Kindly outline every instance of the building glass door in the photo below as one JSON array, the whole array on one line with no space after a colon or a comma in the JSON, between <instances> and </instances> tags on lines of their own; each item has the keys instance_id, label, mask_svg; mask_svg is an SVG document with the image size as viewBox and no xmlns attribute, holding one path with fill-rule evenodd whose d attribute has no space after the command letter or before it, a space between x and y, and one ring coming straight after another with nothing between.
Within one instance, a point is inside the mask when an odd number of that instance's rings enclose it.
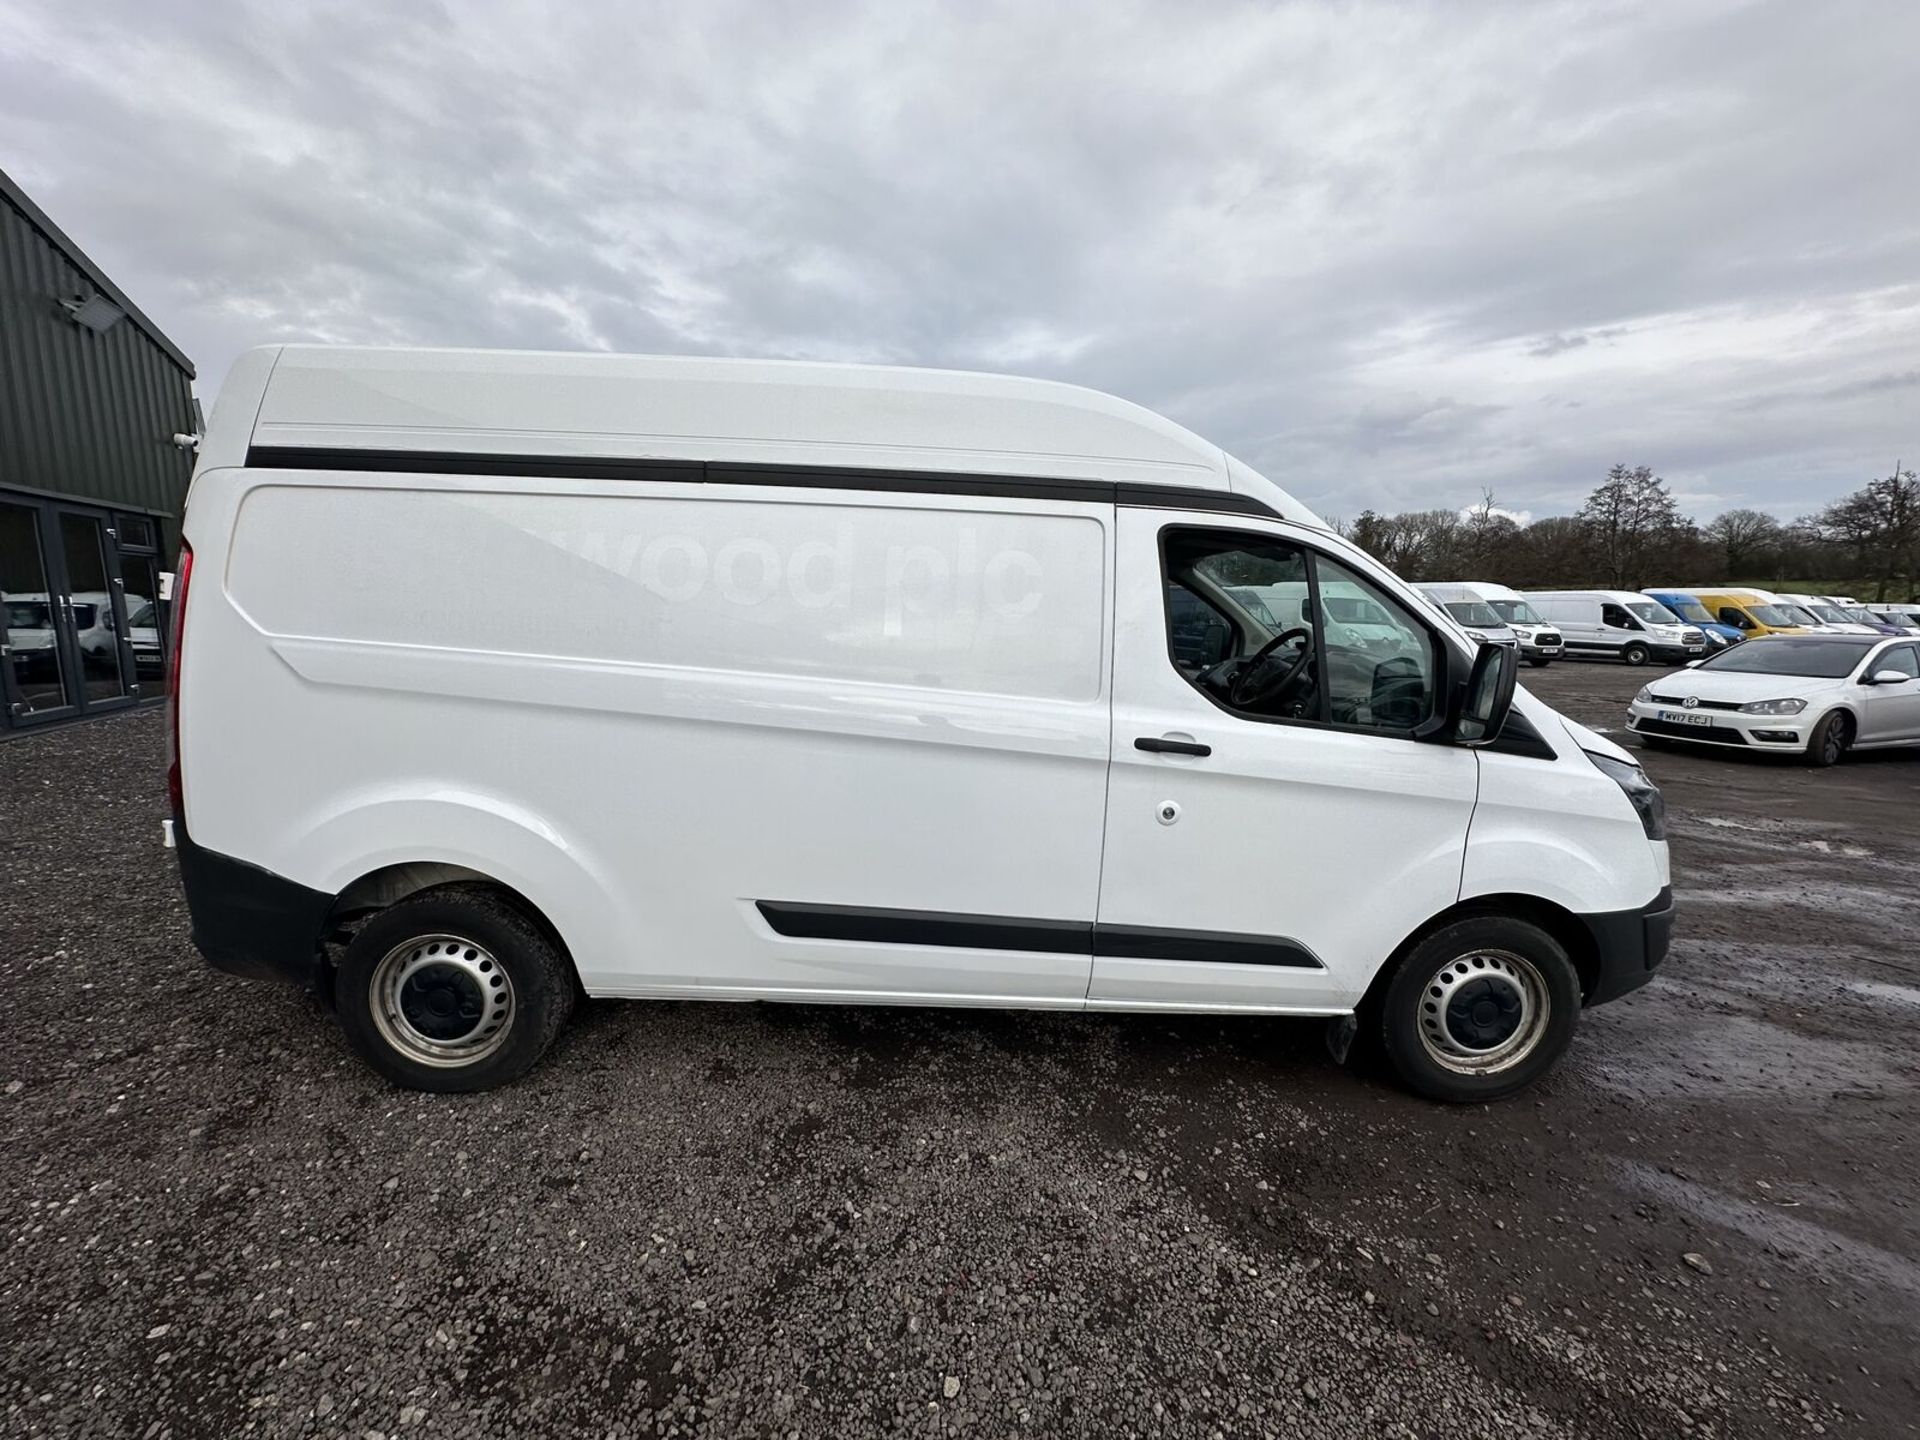
<instances>
[{"instance_id":1,"label":"building glass door","mask_svg":"<svg viewBox=\"0 0 1920 1440\"><path fill-rule=\"evenodd\" d=\"M134 549L124 554L108 513L25 495L0 497L0 731L130 706L144 696L164 694L164 606L158 604L158 557L151 547L152 520L135 516ZM129 572L138 584L132 600L122 578Z\"/></svg>"},{"instance_id":2,"label":"building glass door","mask_svg":"<svg viewBox=\"0 0 1920 1440\"><path fill-rule=\"evenodd\" d=\"M117 557L109 554L106 520L99 515L62 508L55 510L64 579L64 611L72 633L84 709L97 710L129 701L138 690L124 638L126 628L121 604Z\"/></svg>"},{"instance_id":3,"label":"building glass door","mask_svg":"<svg viewBox=\"0 0 1920 1440\"><path fill-rule=\"evenodd\" d=\"M0 638L0 691L10 717L18 725L77 714L79 693L62 633L59 593L53 580L44 539L43 506L0 503L0 611L4 612L5 632Z\"/></svg>"}]
</instances>

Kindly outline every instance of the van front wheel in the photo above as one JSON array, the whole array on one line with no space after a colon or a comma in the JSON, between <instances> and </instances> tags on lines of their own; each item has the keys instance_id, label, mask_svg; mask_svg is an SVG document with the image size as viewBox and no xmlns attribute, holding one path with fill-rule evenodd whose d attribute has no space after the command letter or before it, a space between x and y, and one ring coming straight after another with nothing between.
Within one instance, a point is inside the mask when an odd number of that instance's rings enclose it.
<instances>
[{"instance_id":1,"label":"van front wheel","mask_svg":"<svg viewBox=\"0 0 1920 1440\"><path fill-rule=\"evenodd\" d=\"M487 1089L518 1079L540 1058L571 1013L575 992L570 963L530 918L499 895L479 886L440 888L396 903L365 924L346 949L335 986L340 1021L350 1045L376 1070L393 1083L416 1090L447 1093Z\"/></svg>"},{"instance_id":2,"label":"van front wheel","mask_svg":"<svg viewBox=\"0 0 1920 1440\"><path fill-rule=\"evenodd\" d=\"M1578 976L1564 948L1541 928L1521 920L1488 916L1459 920L1424 938L1403 957L1387 988L1380 1017L1385 1052L1403 1082L1424 1096L1450 1102L1478 1102L1504 1098L1522 1089L1555 1064L1571 1042L1581 1002Z\"/></svg>"},{"instance_id":3,"label":"van front wheel","mask_svg":"<svg viewBox=\"0 0 1920 1440\"><path fill-rule=\"evenodd\" d=\"M1638 642L1631 642L1621 651L1621 658L1627 666L1638 667L1646 665L1650 658L1650 652L1646 646Z\"/></svg>"}]
</instances>

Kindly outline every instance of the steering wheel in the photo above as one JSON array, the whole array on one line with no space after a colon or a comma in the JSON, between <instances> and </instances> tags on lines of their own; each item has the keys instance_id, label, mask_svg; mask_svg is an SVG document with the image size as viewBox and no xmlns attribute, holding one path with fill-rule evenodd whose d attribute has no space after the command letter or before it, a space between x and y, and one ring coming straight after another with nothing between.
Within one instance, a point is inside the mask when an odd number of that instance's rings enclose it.
<instances>
[{"instance_id":1,"label":"steering wheel","mask_svg":"<svg viewBox=\"0 0 1920 1440\"><path fill-rule=\"evenodd\" d=\"M1228 690L1228 702L1238 708L1249 708L1285 690L1297 680L1313 656L1312 632L1306 627L1295 627L1277 635L1260 647L1234 679ZM1295 639L1304 640L1300 653L1277 679L1253 685L1252 679L1276 650Z\"/></svg>"}]
</instances>

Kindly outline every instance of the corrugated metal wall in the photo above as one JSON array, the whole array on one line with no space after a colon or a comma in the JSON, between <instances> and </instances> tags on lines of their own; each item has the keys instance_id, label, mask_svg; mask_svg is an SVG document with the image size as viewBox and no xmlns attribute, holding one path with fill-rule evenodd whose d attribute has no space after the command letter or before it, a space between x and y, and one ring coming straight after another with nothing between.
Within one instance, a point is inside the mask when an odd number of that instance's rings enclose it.
<instances>
[{"instance_id":1,"label":"corrugated metal wall","mask_svg":"<svg viewBox=\"0 0 1920 1440\"><path fill-rule=\"evenodd\" d=\"M108 504L164 512L169 518L163 553L170 559L177 541L179 516L191 470L192 455L171 443L171 435L195 429L189 376L128 317L98 335L76 324L60 306L61 299L95 291L90 281L6 198L0 195L0 486L20 486Z\"/></svg>"}]
</instances>

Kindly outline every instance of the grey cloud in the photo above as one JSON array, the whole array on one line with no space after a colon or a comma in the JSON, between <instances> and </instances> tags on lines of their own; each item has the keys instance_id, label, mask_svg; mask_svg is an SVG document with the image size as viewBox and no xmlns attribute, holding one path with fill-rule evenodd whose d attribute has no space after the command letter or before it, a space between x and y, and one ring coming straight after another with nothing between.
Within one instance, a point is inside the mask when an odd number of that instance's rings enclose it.
<instances>
[{"instance_id":1,"label":"grey cloud","mask_svg":"<svg viewBox=\"0 0 1920 1440\"><path fill-rule=\"evenodd\" d=\"M1859 483L1912 441L1910 365L1920 334L1920 197L1899 182L1920 99L1898 59L1920 41L1920 11L1896 0L1846 9L1726 1L1698 6L1151 7L1138 0L1071 12L1031 6L817 8L738 3L648 11L505 0L447 8L336 0L320 7L0 3L0 160L198 360L209 387L245 345L288 339L767 354L1019 369L1114 389L1192 425L1326 511L1469 504L1486 488L1537 515L1576 504L1617 457L1654 464L1702 503L1802 512Z\"/></svg>"}]
</instances>

